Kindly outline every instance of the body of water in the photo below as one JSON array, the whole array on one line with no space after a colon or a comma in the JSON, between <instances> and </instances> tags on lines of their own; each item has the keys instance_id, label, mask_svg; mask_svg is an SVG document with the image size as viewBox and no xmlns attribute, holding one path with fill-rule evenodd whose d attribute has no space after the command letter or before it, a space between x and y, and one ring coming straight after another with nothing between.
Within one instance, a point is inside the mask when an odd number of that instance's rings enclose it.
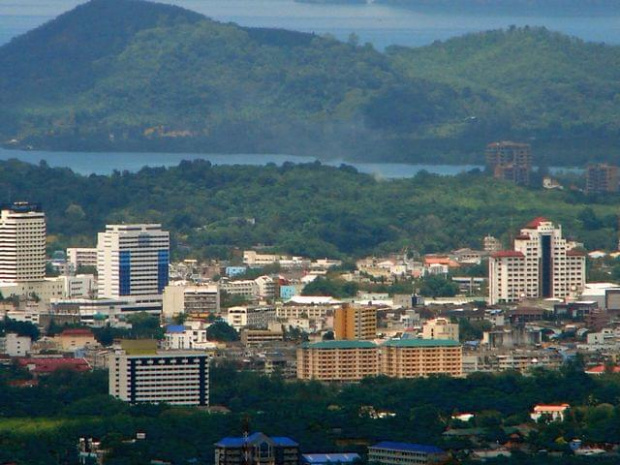
<instances>
[{"instance_id":1,"label":"body of water","mask_svg":"<svg viewBox=\"0 0 620 465\"><path fill-rule=\"evenodd\" d=\"M547 15L513 16L496 14L490 15L480 15L444 12L431 13L374 4L360 5L328 5L296 3L292 0L164 0L163 3L173 4L193 10L220 21L234 22L243 26L283 28L320 34L331 34L343 40L355 32L363 42L370 42L380 49L393 44L412 46L419 46L467 33L507 27L511 25L524 26L542 26L590 41L620 44L620 16L555 16ZM13 37L29 30L80 4L84 0L1 0L0 5L0 44L6 43Z\"/></svg>"},{"instance_id":2,"label":"body of water","mask_svg":"<svg viewBox=\"0 0 620 465\"><path fill-rule=\"evenodd\" d=\"M104 153L82 152L55 152L8 150L0 148L0 160L16 159L37 165L42 161L53 167L68 167L77 173L85 175L95 174L106 175L111 174L114 170L135 172L146 166L153 167L169 167L178 165L182 160L192 160L201 159L210 161L214 165L242 165L263 166L270 163L281 165L286 162L299 163L311 163L317 161L317 158L290 155L270 154L207 154L179 153ZM475 169L485 169L480 165L432 165L392 163L375 163L355 162L338 159L321 160L321 164L338 167L343 164L355 167L359 172L373 175L380 179L396 179L413 177L422 170L441 175L452 176ZM565 172L580 174L584 170L577 168L555 167L550 169L551 172Z\"/></svg>"}]
</instances>

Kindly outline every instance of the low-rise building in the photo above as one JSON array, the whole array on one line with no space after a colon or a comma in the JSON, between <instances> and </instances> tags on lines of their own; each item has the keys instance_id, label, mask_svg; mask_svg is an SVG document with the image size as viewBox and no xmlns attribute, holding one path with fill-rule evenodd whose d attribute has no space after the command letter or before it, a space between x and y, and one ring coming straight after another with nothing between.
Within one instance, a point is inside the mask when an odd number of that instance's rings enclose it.
<instances>
[{"instance_id":1,"label":"low-rise building","mask_svg":"<svg viewBox=\"0 0 620 465\"><path fill-rule=\"evenodd\" d=\"M447 460L448 454L444 451L436 446L384 441L369 447L368 450L368 462L372 464L391 465L415 465L436 464L441 463Z\"/></svg>"},{"instance_id":2,"label":"low-rise building","mask_svg":"<svg viewBox=\"0 0 620 465\"><path fill-rule=\"evenodd\" d=\"M435 318L425 322L422 328L422 338L431 340L435 339L442 340L450 340L459 341L459 325L456 323L451 323L451 321L445 318Z\"/></svg>"},{"instance_id":3,"label":"low-rise building","mask_svg":"<svg viewBox=\"0 0 620 465\"><path fill-rule=\"evenodd\" d=\"M170 284L164 289L163 298L163 313L165 318L172 318L180 314L184 314L191 318L200 319L205 319L210 315L219 313L220 309L220 289L216 284L196 285L190 285L183 282Z\"/></svg>"},{"instance_id":4,"label":"low-rise building","mask_svg":"<svg viewBox=\"0 0 620 465\"><path fill-rule=\"evenodd\" d=\"M246 346L260 345L268 343L281 342L284 338L284 334L281 330L277 331L258 329L250 329L246 328L241 331L240 339L242 343Z\"/></svg>"},{"instance_id":5,"label":"low-rise building","mask_svg":"<svg viewBox=\"0 0 620 465\"><path fill-rule=\"evenodd\" d=\"M25 357L30 353L32 345L32 341L30 337L24 336L20 336L15 333L6 333L5 337L0 337L0 354L5 354L11 357Z\"/></svg>"},{"instance_id":6,"label":"low-rise building","mask_svg":"<svg viewBox=\"0 0 620 465\"><path fill-rule=\"evenodd\" d=\"M299 449L299 444L290 438L284 437L269 437L262 433L258 432L244 437L226 437L215 443L215 464L220 465L243 465L249 463L259 465L299 465L300 454Z\"/></svg>"},{"instance_id":7,"label":"low-rise building","mask_svg":"<svg viewBox=\"0 0 620 465\"><path fill-rule=\"evenodd\" d=\"M562 403L564 404L552 405L545 405L541 404L534 406L533 410L530 414L530 418L535 421L539 421L541 419L547 419L550 421L564 421L566 413L570 408L570 404Z\"/></svg>"},{"instance_id":8,"label":"low-rise building","mask_svg":"<svg viewBox=\"0 0 620 465\"><path fill-rule=\"evenodd\" d=\"M82 349L86 347L99 345L92 331L88 329L65 329L58 335L55 338L63 351L73 351L77 349Z\"/></svg>"}]
</instances>

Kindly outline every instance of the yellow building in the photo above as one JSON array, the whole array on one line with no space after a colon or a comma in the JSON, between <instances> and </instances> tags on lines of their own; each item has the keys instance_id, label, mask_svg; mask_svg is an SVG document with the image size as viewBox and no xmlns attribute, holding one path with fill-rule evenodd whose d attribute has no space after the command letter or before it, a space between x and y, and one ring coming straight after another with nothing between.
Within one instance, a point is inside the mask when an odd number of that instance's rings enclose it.
<instances>
[{"instance_id":1,"label":"yellow building","mask_svg":"<svg viewBox=\"0 0 620 465\"><path fill-rule=\"evenodd\" d=\"M343 307L336 309L334 315L334 336L336 340L370 340L376 337L377 320L376 307L367 307L343 305Z\"/></svg>"},{"instance_id":2,"label":"yellow building","mask_svg":"<svg viewBox=\"0 0 620 465\"><path fill-rule=\"evenodd\" d=\"M297 379L328 381L341 381L345 382L358 381L365 377L378 376L378 347L370 341L325 341L311 344L304 344L297 351Z\"/></svg>"},{"instance_id":3,"label":"yellow building","mask_svg":"<svg viewBox=\"0 0 620 465\"><path fill-rule=\"evenodd\" d=\"M404 339L387 341L381 347L380 374L396 378L411 378L427 376L435 374L446 374L452 376L462 376L462 347L457 341L447 340Z\"/></svg>"}]
</instances>

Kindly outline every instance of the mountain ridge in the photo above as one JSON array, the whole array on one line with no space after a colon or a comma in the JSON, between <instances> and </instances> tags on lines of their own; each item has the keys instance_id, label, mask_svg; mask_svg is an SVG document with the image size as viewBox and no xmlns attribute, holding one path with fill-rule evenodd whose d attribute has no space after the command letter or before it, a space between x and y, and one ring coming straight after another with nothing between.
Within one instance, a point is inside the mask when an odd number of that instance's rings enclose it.
<instances>
[{"instance_id":1,"label":"mountain ridge","mask_svg":"<svg viewBox=\"0 0 620 465\"><path fill-rule=\"evenodd\" d=\"M587 136L598 136L597 158L618 158L615 95L620 95L615 81L616 73L602 67L617 60L619 47L589 45L539 28L521 28L470 35L415 49L392 47L382 54L368 45L340 42L327 37L279 29L251 28L217 22L182 8L135 0L93 0L0 47L0 140L5 146L76 150L280 153L408 162L480 162L485 143L501 137L532 141L543 157L555 165L582 163L593 154L581 154ZM507 60L496 74L497 82L490 83L477 69L505 50L515 53L514 64ZM558 104L544 115L537 115L546 87L580 108ZM584 65L565 58L571 52L602 69L588 77L583 74ZM526 79L529 63L536 63L535 79ZM523 76L508 80L515 67L523 67ZM584 102L586 92L595 98ZM517 39L526 45L516 48ZM563 157L552 156L562 150Z\"/></svg>"}]
</instances>

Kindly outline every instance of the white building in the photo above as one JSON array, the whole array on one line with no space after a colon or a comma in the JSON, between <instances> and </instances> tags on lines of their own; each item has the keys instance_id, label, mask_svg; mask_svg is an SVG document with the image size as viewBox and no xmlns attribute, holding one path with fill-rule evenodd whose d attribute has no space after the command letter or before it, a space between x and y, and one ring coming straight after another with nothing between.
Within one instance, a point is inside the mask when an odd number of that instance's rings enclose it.
<instances>
[{"instance_id":1,"label":"white building","mask_svg":"<svg viewBox=\"0 0 620 465\"><path fill-rule=\"evenodd\" d=\"M255 251L248 250L250 251L244 251L243 256L243 262L245 266L251 267L255 267L259 268L277 263L282 258L278 255L272 254L260 254Z\"/></svg>"},{"instance_id":2,"label":"white building","mask_svg":"<svg viewBox=\"0 0 620 465\"><path fill-rule=\"evenodd\" d=\"M72 270L75 271L80 267L90 267L97 268L97 248L67 248L66 251L67 262Z\"/></svg>"},{"instance_id":3,"label":"white building","mask_svg":"<svg viewBox=\"0 0 620 465\"><path fill-rule=\"evenodd\" d=\"M5 336L0 338L0 354L5 354L14 357L25 357L31 352L31 338L26 336L20 336L15 333L7 333Z\"/></svg>"},{"instance_id":4,"label":"white building","mask_svg":"<svg viewBox=\"0 0 620 465\"><path fill-rule=\"evenodd\" d=\"M9 207L3 208L0 214L0 281L19 282L40 281L45 278L46 254L46 222L45 215L39 206L25 202L16 202Z\"/></svg>"},{"instance_id":5,"label":"white building","mask_svg":"<svg viewBox=\"0 0 620 465\"><path fill-rule=\"evenodd\" d=\"M253 299L258 297L259 293L259 288L257 283L253 280L238 280L234 281L222 280L218 283L220 291L225 292L230 295L235 295L244 297L248 299Z\"/></svg>"},{"instance_id":6,"label":"white building","mask_svg":"<svg viewBox=\"0 0 620 465\"><path fill-rule=\"evenodd\" d=\"M98 292L100 297L111 298L118 298L124 296L140 297L161 295L168 282L170 243L169 232L162 230L160 224L133 224L131 225L106 225L106 231L98 234L98 255L97 259L98 281Z\"/></svg>"},{"instance_id":7,"label":"white building","mask_svg":"<svg viewBox=\"0 0 620 465\"><path fill-rule=\"evenodd\" d=\"M455 323L451 323L447 318L436 318L425 322L422 328L422 339L449 340L459 341L459 325Z\"/></svg>"},{"instance_id":8,"label":"white building","mask_svg":"<svg viewBox=\"0 0 620 465\"><path fill-rule=\"evenodd\" d=\"M275 281L271 277L267 276L259 276L255 281L257 285L258 289L258 294L260 298L265 299L273 299L275 296Z\"/></svg>"},{"instance_id":9,"label":"white building","mask_svg":"<svg viewBox=\"0 0 620 465\"><path fill-rule=\"evenodd\" d=\"M184 282L173 283L166 287L163 294L163 313L165 318L171 318L179 314L185 314L191 317L198 318L205 318L211 314L219 313L220 309L220 294L218 284L193 285L189 285Z\"/></svg>"},{"instance_id":10,"label":"white building","mask_svg":"<svg viewBox=\"0 0 620 465\"><path fill-rule=\"evenodd\" d=\"M194 328L182 325L169 325L166 328L164 343L167 350L195 350L208 348L209 344L207 338L207 330L201 327L194 327Z\"/></svg>"},{"instance_id":11,"label":"white building","mask_svg":"<svg viewBox=\"0 0 620 465\"><path fill-rule=\"evenodd\" d=\"M209 406L209 356L203 353L166 351L149 354L133 354L122 351L118 351L109 358L109 394L117 398L132 403L146 402L151 403L158 403L163 402L174 405L194 405Z\"/></svg>"},{"instance_id":12,"label":"white building","mask_svg":"<svg viewBox=\"0 0 620 465\"><path fill-rule=\"evenodd\" d=\"M248 314L248 307L232 307L228 309L226 317L226 322L236 330L238 331L247 326Z\"/></svg>"},{"instance_id":13,"label":"white building","mask_svg":"<svg viewBox=\"0 0 620 465\"><path fill-rule=\"evenodd\" d=\"M94 298L96 295L96 281L94 275L89 275L82 274L74 276L64 276L60 277L64 285L63 298L67 299L76 298Z\"/></svg>"},{"instance_id":14,"label":"white building","mask_svg":"<svg viewBox=\"0 0 620 465\"><path fill-rule=\"evenodd\" d=\"M555 227L553 223L544 218L536 218L522 229L520 234L514 241L514 250L497 252L491 255L489 262L489 291L490 303L513 302L525 298L564 298L579 294L585 286L585 255L578 251L568 249L567 242L562 236L561 226Z\"/></svg>"}]
</instances>

